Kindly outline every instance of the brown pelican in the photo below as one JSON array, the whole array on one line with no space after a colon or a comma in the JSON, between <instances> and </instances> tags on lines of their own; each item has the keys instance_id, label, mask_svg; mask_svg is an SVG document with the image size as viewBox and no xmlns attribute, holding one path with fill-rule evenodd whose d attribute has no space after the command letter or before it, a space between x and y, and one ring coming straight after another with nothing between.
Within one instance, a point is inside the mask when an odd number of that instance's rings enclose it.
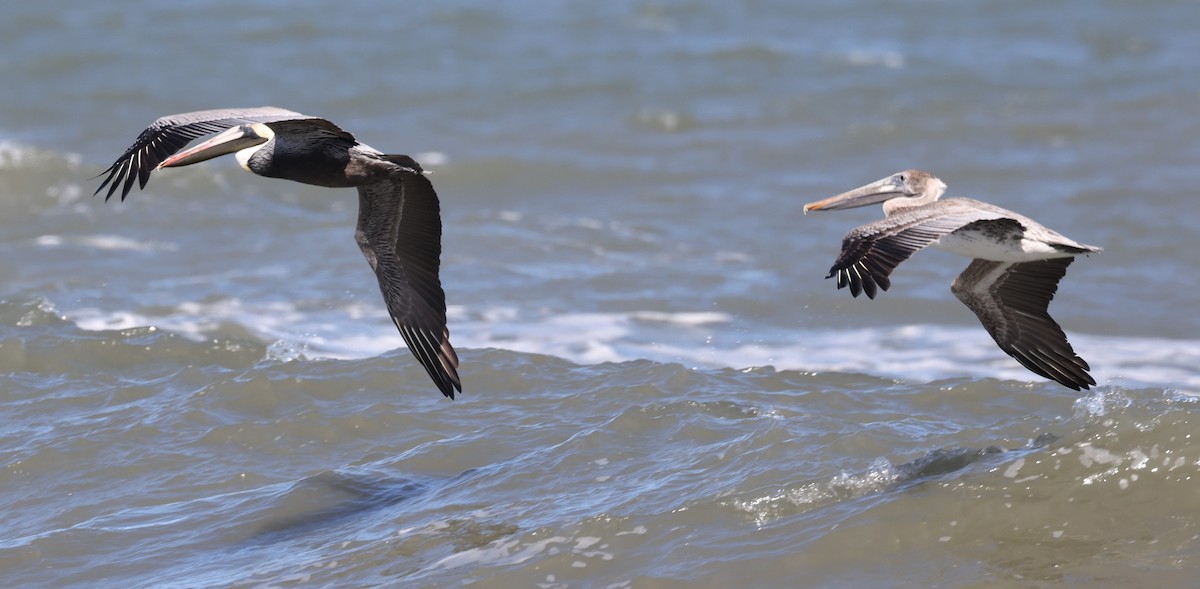
<instances>
[{"instance_id":1,"label":"brown pelican","mask_svg":"<svg viewBox=\"0 0 1200 589\"><path fill-rule=\"evenodd\" d=\"M864 291L872 299L880 288L887 291L894 268L926 245L973 258L973 262L952 282L951 291L975 314L1000 348L1032 372L1079 391L1097 383L1088 373L1089 364L1076 355L1060 326L1046 312L1060 281L1076 255L1102 251L1099 247L1081 244L1047 228L1029 218L986 203L966 198L939 199L947 187L940 179L920 170L907 170L842 194L804 205L803 212L853 208L882 202L886 218L851 230L844 238L841 251L827 278L836 276L838 289L848 286L854 298Z\"/></svg>"},{"instance_id":2,"label":"brown pelican","mask_svg":"<svg viewBox=\"0 0 1200 589\"><path fill-rule=\"evenodd\" d=\"M233 152L243 168L258 175L332 188L357 187L359 196L359 214L354 237L376 275L389 313L406 343L444 395L451 398L462 388L457 372L458 358L449 340L444 295L439 279L441 226L438 197L420 165L407 155L387 155L359 142L330 121L274 107L251 108L207 110L166 116L155 120L102 175L108 175L94 194L109 186L106 202L119 188L124 201L136 179L143 189L153 169L186 166ZM177 155L178 151L194 139L215 133L219 134Z\"/></svg>"}]
</instances>

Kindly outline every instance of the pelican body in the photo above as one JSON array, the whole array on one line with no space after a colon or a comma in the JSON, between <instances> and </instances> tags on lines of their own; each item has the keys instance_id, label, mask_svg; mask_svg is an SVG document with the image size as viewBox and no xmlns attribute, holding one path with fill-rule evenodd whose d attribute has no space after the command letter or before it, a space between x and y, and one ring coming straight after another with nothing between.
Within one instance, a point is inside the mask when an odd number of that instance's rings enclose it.
<instances>
[{"instance_id":1,"label":"pelican body","mask_svg":"<svg viewBox=\"0 0 1200 589\"><path fill-rule=\"evenodd\" d=\"M1096 384L1086 361L1076 355L1061 328L1048 314L1048 306L1075 255L1101 252L1101 248L1076 242L1022 215L971 198L940 199L947 185L926 171L908 170L838 195L805 205L804 212L848 209L882 202L886 218L851 230L843 240L842 249L827 278L836 277L838 289L848 286L853 297L865 292L869 298L890 287L890 274L899 264L927 245L972 258L972 262L954 281L950 290L974 313L999 347L1029 370L1077 391Z\"/></svg>"},{"instance_id":2,"label":"pelican body","mask_svg":"<svg viewBox=\"0 0 1200 589\"><path fill-rule=\"evenodd\" d=\"M407 155L388 155L359 142L330 121L275 107L252 108L207 110L160 117L144 130L120 158L102 174L107 176L94 194L99 194L107 185L106 202L119 190L123 201L136 181L144 189L152 170L190 165L233 152L241 167L257 175L331 188L358 188L359 214L354 237L376 276L389 313L407 345L445 396L453 398L456 390L461 392L457 355L449 341L444 294L440 283L441 223L438 197L420 165ZM179 151L191 141L215 133L213 137L183 152Z\"/></svg>"}]
</instances>

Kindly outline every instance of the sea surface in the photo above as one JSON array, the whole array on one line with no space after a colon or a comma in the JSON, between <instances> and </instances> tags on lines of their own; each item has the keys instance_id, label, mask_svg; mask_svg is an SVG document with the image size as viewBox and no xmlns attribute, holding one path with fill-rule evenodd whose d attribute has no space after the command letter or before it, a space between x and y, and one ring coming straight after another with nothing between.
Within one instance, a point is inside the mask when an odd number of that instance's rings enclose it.
<instances>
[{"instance_id":1,"label":"sea surface","mask_svg":"<svg viewBox=\"0 0 1200 589\"><path fill-rule=\"evenodd\" d=\"M1200 3L1193 0L938 1L620 0L605 2L321 2L204 0L195 2L11 2L0 22L0 538L0 587L494 587L663 589L829 587L1195 587L1200 581L1200 111ZM355 242L356 194L252 176L229 158L158 172L124 202L91 196L102 172L155 117L192 110L268 104L329 118L371 146L422 161L441 197L444 231L442 278L465 391L445 400L402 344ZM928 169L950 185L948 196L969 196L1027 214L1073 239L1106 248L1073 263L1050 309L1100 384L1079 393L1031 374L998 349L948 287L968 260L931 250L900 265L886 294L856 300L825 277L847 229L882 217L878 207L804 215L802 205L908 168Z\"/></svg>"}]
</instances>

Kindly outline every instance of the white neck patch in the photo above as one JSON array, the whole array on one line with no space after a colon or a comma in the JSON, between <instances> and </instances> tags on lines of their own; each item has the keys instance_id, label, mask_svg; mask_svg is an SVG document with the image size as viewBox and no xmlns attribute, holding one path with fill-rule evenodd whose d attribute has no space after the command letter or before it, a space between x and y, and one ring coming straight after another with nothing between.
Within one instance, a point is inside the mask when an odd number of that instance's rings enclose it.
<instances>
[{"instance_id":1,"label":"white neck patch","mask_svg":"<svg viewBox=\"0 0 1200 589\"><path fill-rule=\"evenodd\" d=\"M241 167L247 171L252 171L248 165L249 159L266 143L258 145L240 150L235 153L235 157Z\"/></svg>"}]
</instances>

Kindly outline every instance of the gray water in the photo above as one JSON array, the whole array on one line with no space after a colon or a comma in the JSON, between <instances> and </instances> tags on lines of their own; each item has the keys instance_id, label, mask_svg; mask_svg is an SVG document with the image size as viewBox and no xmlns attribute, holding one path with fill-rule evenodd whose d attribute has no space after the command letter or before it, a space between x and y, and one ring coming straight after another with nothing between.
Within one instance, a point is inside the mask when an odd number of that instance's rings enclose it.
<instances>
[{"instance_id":1,"label":"gray water","mask_svg":"<svg viewBox=\"0 0 1200 589\"><path fill-rule=\"evenodd\" d=\"M0 585L7 587L855 587L1193 586L1200 571L1200 343L1196 310L1200 75L1197 2L856 2L716 1L555 3L514 0L488 3L21 3L6 7L0 35L0 515ZM159 173L123 204L90 197L98 175L157 116L193 110L270 104L329 118L373 147L422 161L441 196L444 230L442 278L465 390L457 401L443 399L401 342L353 238L356 195L248 175L229 158ZM824 278L847 229L880 217L878 208L803 216L802 205L912 166L940 175L952 196L970 196L1024 213L1077 240L1106 248L1073 263L1050 309L1100 384L1079 393L1032 375L999 350L948 288L967 260L929 250L902 264L877 300L854 299Z\"/></svg>"}]
</instances>

